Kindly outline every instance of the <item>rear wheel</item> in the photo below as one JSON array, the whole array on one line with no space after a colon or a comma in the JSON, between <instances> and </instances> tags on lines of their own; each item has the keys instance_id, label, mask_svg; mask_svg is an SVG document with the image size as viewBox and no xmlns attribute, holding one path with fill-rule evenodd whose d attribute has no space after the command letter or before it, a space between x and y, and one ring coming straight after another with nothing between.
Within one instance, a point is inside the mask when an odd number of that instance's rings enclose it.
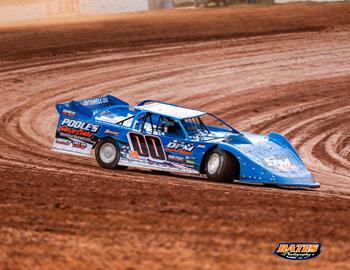
<instances>
[{"instance_id":1,"label":"rear wheel","mask_svg":"<svg viewBox=\"0 0 350 270\"><path fill-rule=\"evenodd\" d=\"M238 163L234 157L230 154L226 152L219 149L214 149L209 155L206 162L205 167L205 171L208 178L214 181L221 182L233 182L234 179L239 179L239 167Z\"/></svg>"},{"instance_id":2,"label":"rear wheel","mask_svg":"<svg viewBox=\"0 0 350 270\"><path fill-rule=\"evenodd\" d=\"M120 151L119 147L113 139L109 138L105 138L105 139L100 140L96 147L95 152L96 161L97 161L99 165L103 168L111 169L118 168L124 168L118 165L120 157Z\"/></svg>"}]
</instances>

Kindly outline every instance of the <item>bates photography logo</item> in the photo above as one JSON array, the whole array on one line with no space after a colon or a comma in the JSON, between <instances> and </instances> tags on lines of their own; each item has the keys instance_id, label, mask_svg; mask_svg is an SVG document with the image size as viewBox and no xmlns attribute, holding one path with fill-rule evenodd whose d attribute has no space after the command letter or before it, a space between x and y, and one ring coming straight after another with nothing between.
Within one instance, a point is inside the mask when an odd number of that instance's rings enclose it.
<instances>
[{"instance_id":1,"label":"bates photography logo","mask_svg":"<svg viewBox=\"0 0 350 270\"><path fill-rule=\"evenodd\" d=\"M278 244L274 254L285 259L294 260L305 260L317 257L321 252L321 244L319 243L305 243L299 242L301 243L295 242L282 242Z\"/></svg>"}]
</instances>

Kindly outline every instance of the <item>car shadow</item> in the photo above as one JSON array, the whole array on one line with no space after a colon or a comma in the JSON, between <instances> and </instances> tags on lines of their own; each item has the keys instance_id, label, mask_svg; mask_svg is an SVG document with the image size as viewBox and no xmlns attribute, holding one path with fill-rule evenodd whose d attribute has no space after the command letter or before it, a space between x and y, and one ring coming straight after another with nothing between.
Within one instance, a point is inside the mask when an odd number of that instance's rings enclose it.
<instances>
[{"instance_id":1,"label":"car shadow","mask_svg":"<svg viewBox=\"0 0 350 270\"><path fill-rule=\"evenodd\" d=\"M289 191L300 191L317 192L317 189L304 187L281 186L270 184L252 183L240 182L236 180L231 183L223 183L212 181L204 176L200 175L192 175L162 171L152 170L146 170L134 168L128 168L127 171L132 172L139 173L147 175L153 175L164 176L178 179L181 178L191 181L199 182L216 184L222 186L231 186L233 185L251 187L255 187L267 189L275 189Z\"/></svg>"}]
</instances>

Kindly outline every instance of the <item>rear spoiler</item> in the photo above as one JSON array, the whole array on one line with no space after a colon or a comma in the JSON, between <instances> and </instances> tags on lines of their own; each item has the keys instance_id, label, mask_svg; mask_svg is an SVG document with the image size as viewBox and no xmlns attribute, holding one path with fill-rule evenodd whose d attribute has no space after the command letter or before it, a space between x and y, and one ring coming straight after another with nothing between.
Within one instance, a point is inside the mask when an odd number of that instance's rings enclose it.
<instances>
[{"instance_id":1,"label":"rear spoiler","mask_svg":"<svg viewBox=\"0 0 350 270\"><path fill-rule=\"evenodd\" d=\"M93 115L94 110L110 107L110 106L123 105L129 106L129 104L113 96L109 95L105 96L77 101L73 101L65 103L56 104L56 109L60 115L63 114L71 116L75 116L78 113L88 117L92 117Z\"/></svg>"}]
</instances>

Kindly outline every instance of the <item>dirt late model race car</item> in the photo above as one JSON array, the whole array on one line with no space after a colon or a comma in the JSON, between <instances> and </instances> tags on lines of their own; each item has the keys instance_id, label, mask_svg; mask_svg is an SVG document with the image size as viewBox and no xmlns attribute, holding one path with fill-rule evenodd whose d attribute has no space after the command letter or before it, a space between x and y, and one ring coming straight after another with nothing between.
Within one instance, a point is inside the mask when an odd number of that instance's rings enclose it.
<instances>
[{"instance_id":1,"label":"dirt late model race car","mask_svg":"<svg viewBox=\"0 0 350 270\"><path fill-rule=\"evenodd\" d=\"M163 171L206 175L211 180L222 182L232 182L236 180L242 182L297 187L319 187L295 150L285 137L277 133L271 133L265 136L238 131L222 120L212 114L162 102L147 100L133 106L113 96L108 96L78 101L73 101L55 105L59 114L59 118L53 150L65 153L86 156L90 156L94 148L97 162L101 167L109 169L131 167L137 167Z\"/></svg>"}]
</instances>

